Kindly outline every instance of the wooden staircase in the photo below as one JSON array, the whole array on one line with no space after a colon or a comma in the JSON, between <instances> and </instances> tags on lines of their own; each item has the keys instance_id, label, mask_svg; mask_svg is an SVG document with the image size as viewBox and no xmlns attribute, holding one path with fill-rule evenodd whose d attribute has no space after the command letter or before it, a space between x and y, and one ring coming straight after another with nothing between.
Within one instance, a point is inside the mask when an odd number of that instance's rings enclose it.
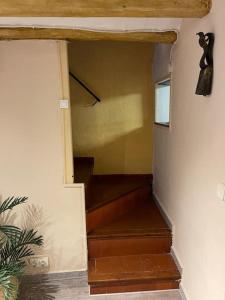
<instances>
[{"instance_id":1,"label":"wooden staircase","mask_svg":"<svg viewBox=\"0 0 225 300\"><path fill-rule=\"evenodd\" d=\"M175 289L179 288L180 274L176 266L170 253L172 242L172 233L162 216L154 201L152 193L152 175L103 175L99 176L91 175L88 181L89 183L86 190L86 213L88 240L88 254L89 258L88 273L88 277L91 294L119 293L126 292Z\"/></svg>"}]
</instances>

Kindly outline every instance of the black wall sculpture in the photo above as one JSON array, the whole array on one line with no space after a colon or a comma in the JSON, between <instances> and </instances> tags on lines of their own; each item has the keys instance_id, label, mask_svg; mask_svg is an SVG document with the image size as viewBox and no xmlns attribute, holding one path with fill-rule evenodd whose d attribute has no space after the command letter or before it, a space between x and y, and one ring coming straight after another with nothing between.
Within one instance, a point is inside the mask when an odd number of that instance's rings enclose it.
<instances>
[{"instance_id":1,"label":"black wall sculpture","mask_svg":"<svg viewBox=\"0 0 225 300\"><path fill-rule=\"evenodd\" d=\"M214 35L213 33L209 33L205 34L202 32L196 33L199 37L199 44L203 49L203 54L199 64L201 69L197 86L196 90L196 94L205 96L210 95L212 91L213 77L213 53L214 39Z\"/></svg>"}]
</instances>

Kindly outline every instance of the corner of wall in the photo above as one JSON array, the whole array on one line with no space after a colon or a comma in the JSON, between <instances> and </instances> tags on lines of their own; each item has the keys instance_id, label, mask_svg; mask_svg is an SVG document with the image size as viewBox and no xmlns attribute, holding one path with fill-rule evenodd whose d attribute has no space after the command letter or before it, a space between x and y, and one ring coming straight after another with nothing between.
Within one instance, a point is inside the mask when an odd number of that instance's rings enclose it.
<instances>
[{"instance_id":1,"label":"corner of wall","mask_svg":"<svg viewBox=\"0 0 225 300\"><path fill-rule=\"evenodd\" d=\"M189 300L189 297L188 299L187 294L183 287L182 282L180 285L180 293L182 300Z\"/></svg>"},{"instance_id":2,"label":"corner of wall","mask_svg":"<svg viewBox=\"0 0 225 300\"><path fill-rule=\"evenodd\" d=\"M174 235L175 233L175 225L169 216L169 215L164 206L160 200L158 195L157 194L154 189L154 185L153 187L153 192L154 200L156 204L164 218L167 224L173 233Z\"/></svg>"}]
</instances>

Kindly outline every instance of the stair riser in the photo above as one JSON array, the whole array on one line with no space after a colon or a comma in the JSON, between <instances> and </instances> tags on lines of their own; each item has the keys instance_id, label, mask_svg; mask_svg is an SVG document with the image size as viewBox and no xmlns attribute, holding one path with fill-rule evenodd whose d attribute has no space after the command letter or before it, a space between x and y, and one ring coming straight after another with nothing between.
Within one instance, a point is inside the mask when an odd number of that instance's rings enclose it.
<instances>
[{"instance_id":1,"label":"stair riser","mask_svg":"<svg viewBox=\"0 0 225 300\"><path fill-rule=\"evenodd\" d=\"M141 205L149 198L151 190L151 186L144 186L119 198L92 211L87 213L86 219L87 225L87 232L90 232L100 226L106 225L115 220L119 217Z\"/></svg>"},{"instance_id":2,"label":"stair riser","mask_svg":"<svg viewBox=\"0 0 225 300\"><path fill-rule=\"evenodd\" d=\"M95 258L111 256L137 255L140 254L150 254L169 253L172 243L172 236L164 237L152 237L147 236L143 237L138 237L103 239L88 239L88 252L89 258Z\"/></svg>"},{"instance_id":3,"label":"stair riser","mask_svg":"<svg viewBox=\"0 0 225 300\"><path fill-rule=\"evenodd\" d=\"M123 284L122 282L118 282L118 285L114 284L114 285L103 286L99 286L91 285L90 288L90 294L100 294L121 293L131 292L148 291L165 290L174 289L178 289L179 287L180 280L169 280L165 281L150 282L138 283L127 283Z\"/></svg>"}]
</instances>

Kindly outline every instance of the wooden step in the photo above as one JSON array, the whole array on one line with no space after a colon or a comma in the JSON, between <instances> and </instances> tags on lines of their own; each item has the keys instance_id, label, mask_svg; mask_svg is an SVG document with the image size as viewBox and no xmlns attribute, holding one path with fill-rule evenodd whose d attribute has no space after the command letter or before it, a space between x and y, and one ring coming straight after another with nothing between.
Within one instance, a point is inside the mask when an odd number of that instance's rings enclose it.
<instances>
[{"instance_id":1,"label":"wooden step","mask_svg":"<svg viewBox=\"0 0 225 300\"><path fill-rule=\"evenodd\" d=\"M148 254L144 255L117 256L93 259L89 259L89 271L88 278L91 294L98 294L141 291L157 290L174 289L179 288L180 274L170 254Z\"/></svg>"},{"instance_id":2,"label":"wooden step","mask_svg":"<svg viewBox=\"0 0 225 300\"><path fill-rule=\"evenodd\" d=\"M155 290L174 289L179 288L180 276L179 272L170 254L169 255L172 242L172 236L171 231L161 214L153 199L150 176L145 177L113 175L111 176L93 176L92 181L88 190L88 197L86 220L87 218L88 244L89 263L88 274L91 294L117 293Z\"/></svg>"},{"instance_id":3,"label":"wooden step","mask_svg":"<svg viewBox=\"0 0 225 300\"><path fill-rule=\"evenodd\" d=\"M86 205L87 211L91 211L127 194L132 191L136 190L136 189L147 185L150 186L152 185L152 174L140 174L142 175L134 174L127 175L123 174L117 174L119 175L113 174L115 175L93 175L91 179L91 183L89 186L88 193L86 196Z\"/></svg>"},{"instance_id":4,"label":"wooden step","mask_svg":"<svg viewBox=\"0 0 225 300\"><path fill-rule=\"evenodd\" d=\"M132 211L122 216L115 221L105 226L103 226L91 232L88 236L88 249L89 257L93 258L109 256L144 254L165 253L169 253L172 242L172 236L171 231L161 215L153 200L149 199L146 203Z\"/></svg>"},{"instance_id":5,"label":"wooden step","mask_svg":"<svg viewBox=\"0 0 225 300\"><path fill-rule=\"evenodd\" d=\"M105 238L88 239L88 254L89 258L97 258L111 256L138 255L139 254L152 254L169 253L172 243L172 236L137 236Z\"/></svg>"},{"instance_id":6,"label":"wooden step","mask_svg":"<svg viewBox=\"0 0 225 300\"><path fill-rule=\"evenodd\" d=\"M127 193L127 194L121 196L96 208L92 209L87 212L86 217L87 231L88 233L100 227L108 224L116 220L128 212L134 210L138 207L141 207L147 200L150 196L151 192L151 185L145 185Z\"/></svg>"}]
</instances>

